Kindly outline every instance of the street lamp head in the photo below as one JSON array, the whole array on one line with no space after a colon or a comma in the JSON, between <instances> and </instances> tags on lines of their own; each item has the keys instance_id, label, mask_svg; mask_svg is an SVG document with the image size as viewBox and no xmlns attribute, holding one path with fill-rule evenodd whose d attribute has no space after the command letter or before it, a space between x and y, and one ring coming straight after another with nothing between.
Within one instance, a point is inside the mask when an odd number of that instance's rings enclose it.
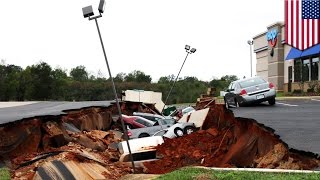
<instances>
[{"instance_id":1,"label":"street lamp head","mask_svg":"<svg viewBox=\"0 0 320 180\"><path fill-rule=\"evenodd\" d=\"M94 14L92 6L88 6L83 8L82 9L84 18L86 18L94 15Z\"/></svg>"},{"instance_id":2,"label":"street lamp head","mask_svg":"<svg viewBox=\"0 0 320 180\"><path fill-rule=\"evenodd\" d=\"M196 50L197 49L193 48L189 51L192 53L196 52Z\"/></svg>"},{"instance_id":3,"label":"street lamp head","mask_svg":"<svg viewBox=\"0 0 320 180\"><path fill-rule=\"evenodd\" d=\"M252 40L248 40L247 42L249 45L253 45L253 41Z\"/></svg>"},{"instance_id":4,"label":"street lamp head","mask_svg":"<svg viewBox=\"0 0 320 180\"><path fill-rule=\"evenodd\" d=\"M99 6L98 9L100 13L103 13L105 8L105 0L100 0Z\"/></svg>"},{"instance_id":5,"label":"street lamp head","mask_svg":"<svg viewBox=\"0 0 320 180\"><path fill-rule=\"evenodd\" d=\"M186 51L190 50L190 46L189 45L185 45L185 49Z\"/></svg>"}]
</instances>

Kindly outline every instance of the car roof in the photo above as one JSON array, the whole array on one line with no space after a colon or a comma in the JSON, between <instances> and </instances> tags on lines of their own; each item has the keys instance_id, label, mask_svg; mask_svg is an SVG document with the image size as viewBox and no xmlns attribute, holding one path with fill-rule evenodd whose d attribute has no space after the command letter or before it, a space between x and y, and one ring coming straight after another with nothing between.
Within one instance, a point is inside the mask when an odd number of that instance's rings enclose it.
<instances>
[{"instance_id":1,"label":"car roof","mask_svg":"<svg viewBox=\"0 0 320 180\"><path fill-rule=\"evenodd\" d=\"M156 122L151 120L150 120L140 116L129 116L132 117L139 118L147 122L154 124Z\"/></svg>"},{"instance_id":2,"label":"car roof","mask_svg":"<svg viewBox=\"0 0 320 180\"><path fill-rule=\"evenodd\" d=\"M140 115L149 116L153 116L164 117L162 116L157 114L147 113L137 112L133 112L134 115Z\"/></svg>"}]
</instances>

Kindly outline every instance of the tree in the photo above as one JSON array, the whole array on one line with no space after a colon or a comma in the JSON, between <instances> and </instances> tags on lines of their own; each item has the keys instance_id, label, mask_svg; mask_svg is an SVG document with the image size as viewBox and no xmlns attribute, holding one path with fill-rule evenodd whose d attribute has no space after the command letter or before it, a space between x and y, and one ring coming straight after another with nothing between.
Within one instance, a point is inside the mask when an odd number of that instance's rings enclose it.
<instances>
[{"instance_id":1,"label":"tree","mask_svg":"<svg viewBox=\"0 0 320 180\"><path fill-rule=\"evenodd\" d=\"M81 65L82 66L77 66L77 67L72 69L70 73L71 78L76 81L87 81L88 79L88 72L87 72L85 67Z\"/></svg>"},{"instance_id":2,"label":"tree","mask_svg":"<svg viewBox=\"0 0 320 180\"><path fill-rule=\"evenodd\" d=\"M24 77L22 79L22 85L24 89L26 97L30 100L46 100L50 99L52 91L52 81L53 83L52 71L51 66L44 62L41 62L35 65L29 66L28 66L23 74Z\"/></svg>"},{"instance_id":3,"label":"tree","mask_svg":"<svg viewBox=\"0 0 320 180\"><path fill-rule=\"evenodd\" d=\"M5 65L1 63L0 66L0 101L4 101L5 97L4 99L5 95L4 94L6 85L5 84L6 71L6 67Z\"/></svg>"},{"instance_id":4,"label":"tree","mask_svg":"<svg viewBox=\"0 0 320 180\"><path fill-rule=\"evenodd\" d=\"M232 81L234 81L238 80L238 77L234 75L226 75L224 76L223 76L219 79L215 78L209 82L209 85L212 87L216 88L216 94L214 95L218 96L220 95L219 92L225 90Z\"/></svg>"},{"instance_id":5,"label":"tree","mask_svg":"<svg viewBox=\"0 0 320 180\"><path fill-rule=\"evenodd\" d=\"M121 72L119 73L114 77L114 81L117 82L124 82L126 75L125 73Z\"/></svg>"},{"instance_id":6,"label":"tree","mask_svg":"<svg viewBox=\"0 0 320 180\"><path fill-rule=\"evenodd\" d=\"M221 79L222 81L226 81L230 83L233 81L239 80L239 78L235 75L224 75L226 76L222 76Z\"/></svg>"},{"instance_id":7,"label":"tree","mask_svg":"<svg viewBox=\"0 0 320 180\"><path fill-rule=\"evenodd\" d=\"M66 71L60 68L56 68L56 69L52 71L52 76L53 80L52 85L52 94L51 98L55 100L65 100L65 99L67 95L67 85L68 77Z\"/></svg>"},{"instance_id":8,"label":"tree","mask_svg":"<svg viewBox=\"0 0 320 180\"><path fill-rule=\"evenodd\" d=\"M19 79L21 75L22 69L20 66L10 65L5 65L5 63L2 63L2 65L0 65L0 100L5 101L14 100L18 100L18 92L20 84Z\"/></svg>"},{"instance_id":9,"label":"tree","mask_svg":"<svg viewBox=\"0 0 320 180\"><path fill-rule=\"evenodd\" d=\"M144 72L137 70L134 71L130 73L124 78L126 82L143 82L150 83L152 79L150 75L146 75Z\"/></svg>"},{"instance_id":10,"label":"tree","mask_svg":"<svg viewBox=\"0 0 320 180\"><path fill-rule=\"evenodd\" d=\"M169 83L173 81L174 81L175 77L173 74L171 75L170 75L162 77L159 78L158 83L161 83L159 84L163 83L164 84Z\"/></svg>"}]
</instances>

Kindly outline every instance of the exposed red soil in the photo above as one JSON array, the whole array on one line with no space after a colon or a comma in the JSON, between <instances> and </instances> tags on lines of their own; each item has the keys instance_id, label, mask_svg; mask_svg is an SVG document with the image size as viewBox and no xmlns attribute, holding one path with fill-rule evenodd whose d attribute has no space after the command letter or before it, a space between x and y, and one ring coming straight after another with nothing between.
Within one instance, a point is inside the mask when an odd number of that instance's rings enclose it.
<instances>
[{"instance_id":1,"label":"exposed red soil","mask_svg":"<svg viewBox=\"0 0 320 180\"><path fill-rule=\"evenodd\" d=\"M75 125L78 129L82 131L85 130L87 131L92 130L108 130L111 128L112 122L112 107L108 107L110 108L88 108L80 110L68 111L67 115L62 117L62 121L65 122L69 122Z\"/></svg>"},{"instance_id":2,"label":"exposed red soil","mask_svg":"<svg viewBox=\"0 0 320 180\"><path fill-rule=\"evenodd\" d=\"M157 157L161 160L144 163L146 168L146 172L159 174L169 172L184 166L195 165L214 167L237 167L303 169L312 169L320 166L320 162L310 153L289 150L288 146L275 134L273 130L258 123L254 119L239 118L235 118L232 111L228 110L222 105L215 104L214 99L207 98L196 104L198 109L202 109L206 107L211 107L201 130L189 135L174 139L166 139L164 144L157 146ZM62 160L70 160L80 162L90 161L90 162L104 163L109 171L102 174L108 179L117 178L132 171L127 165L115 162L119 159L120 154L116 149L107 147L112 143L116 143L121 141L111 132L101 131L116 127L122 128L118 123L114 125L111 114L116 115L117 113L115 105L108 108L89 108L76 111L69 111L67 115L59 117L39 118L30 119L8 124L0 128L0 159L10 161L12 170L12 177L18 179L23 178L28 179L32 178L37 168L46 162L57 159ZM123 113L130 115L135 111L146 112L151 112L152 108L132 102L122 103ZM62 124L62 122L67 122L75 125L81 132L75 132L67 130ZM34 162L33 163L32 159L44 153L57 153ZM88 153L90 157L83 156L81 153Z\"/></svg>"}]
</instances>

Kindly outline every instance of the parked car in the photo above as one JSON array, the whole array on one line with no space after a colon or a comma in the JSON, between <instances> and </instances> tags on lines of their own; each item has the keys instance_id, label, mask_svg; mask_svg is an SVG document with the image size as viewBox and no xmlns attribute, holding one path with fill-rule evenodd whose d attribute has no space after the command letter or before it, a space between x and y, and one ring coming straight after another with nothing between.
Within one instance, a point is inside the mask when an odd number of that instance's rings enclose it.
<instances>
[{"instance_id":1,"label":"parked car","mask_svg":"<svg viewBox=\"0 0 320 180\"><path fill-rule=\"evenodd\" d=\"M165 117L157 114L146 113L138 112L133 112L134 117L135 116L138 116L148 119L152 121L156 121L160 119L165 119Z\"/></svg>"},{"instance_id":2,"label":"parked car","mask_svg":"<svg viewBox=\"0 0 320 180\"><path fill-rule=\"evenodd\" d=\"M153 126L155 123L155 122L144 118L139 116L132 116L122 115L122 118L124 122L126 127L130 129L140 128L149 127Z\"/></svg>"},{"instance_id":3,"label":"parked car","mask_svg":"<svg viewBox=\"0 0 320 180\"><path fill-rule=\"evenodd\" d=\"M254 77L235 81L231 82L225 94L224 99L227 108L232 107L237 107L250 104L260 103L266 101L271 105L274 105L276 101L275 99L276 95L276 91L274 85L270 82L265 81L263 78L256 76L258 77Z\"/></svg>"},{"instance_id":4,"label":"parked car","mask_svg":"<svg viewBox=\"0 0 320 180\"><path fill-rule=\"evenodd\" d=\"M140 128L136 129L128 130L128 135L130 139L140 138L144 137L155 136L163 136L169 138L173 138L182 136L186 134L190 134L196 130L194 123L174 123L177 122L173 119L158 119L153 126L149 127ZM171 121L173 123L167 123Z\"/></svg>"},{"instance_id":5,"label":"parked car","mask_svg":"<svg viewBox=\"0 0 320 180\"><path fill-rule=\"evenodd\" d=\"M183 109L182 110L182 115L187 114L189 115L190 114L195 111L196 111L193 107L189 106L190 107L187 107Z\"/></svg>"}]
</instances>

